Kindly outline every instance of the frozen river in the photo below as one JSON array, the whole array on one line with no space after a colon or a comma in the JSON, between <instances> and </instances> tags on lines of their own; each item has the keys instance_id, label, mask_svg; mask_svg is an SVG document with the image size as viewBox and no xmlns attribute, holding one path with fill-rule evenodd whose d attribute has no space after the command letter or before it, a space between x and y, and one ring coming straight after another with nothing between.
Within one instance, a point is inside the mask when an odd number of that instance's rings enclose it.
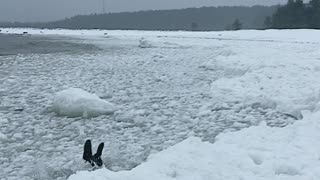
<instances>
[{"instance_id":1,"label":"frozen river","mask_svg":"<svg viewBox=\"0 0 320 180\"><path fill-rule=\"evenodd\" d=\"M279 102L271 100L273 95L246 99L238 98L236 93L227 88L222 88L222 83L234 78L242 77L264 67L271 68L275 65L267 62L276 62L273 57L292 58L282 52L294 47L298 53L291 55L295 58L302 56L306 47L310 50L316 50L317 44L301 44L294 42L271 42L261 38L255 41L239 40L228 37L224 39L219 35L213 38L193 37L187 34L180 36L152 33L147 34L123 31L105 36L55 36L50 35L32 36L0 36L0 52L0 176L9 179L65 179L71 174L78 170L88 169L81 159L85 139L92 139L94 148L101 142L105 142L103 158L107 168L115 171L133 168L140 164L151 154L161 151L191 136L196 136L213 143L217 134L228 131L236 131L266 121L268 125L282 127L300 118L300 114L295 111L286 111L276 106ZM118 109L115 114L88 119L60 117L49 111L54 93L70 87L77 87L96 94L101 98L115 104ZM237 58L245 62L266 61L264 65L253 66L237 63ZM149 48L139 48L139 39L145 37ZM259 84L259 76L257 80L248 78L248 83ZM261 53L247 52L255 48ZM250 89L246 94L258 94ZM229 83L230 87L240 88L234 85ZM239 78L239 83L244 81ZM20 45L24 48L16 48Z\"/></svg>"}]
</instances>

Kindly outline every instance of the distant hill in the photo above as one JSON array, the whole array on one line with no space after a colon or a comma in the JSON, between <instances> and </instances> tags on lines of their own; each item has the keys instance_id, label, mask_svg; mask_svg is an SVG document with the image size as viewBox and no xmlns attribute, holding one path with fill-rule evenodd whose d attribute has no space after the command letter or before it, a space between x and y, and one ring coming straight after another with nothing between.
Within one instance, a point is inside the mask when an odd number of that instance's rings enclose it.
<instances>
[{"instance_id":1,"label":"distant hill","mask_svg":"<svg viewBox=\"0 0 320 180\"><path fill-rule=\"evenodd\" d=\"M45 23L0 23L0 26L5 27L24 27L47 28L87 29L91 29L95 28L102 29L115 29L138 30L221 30L230 29L235 19L239 19L244 29L257 29L264 28L264 21L267 16L271 16L276 10L278 6L265 7L267 6L262 6L244 7L240 6L238 7L213 7L191 8L176 10L156 10L132 12L102 14L80 15L58 21Z\"/></svg>"}]
</instances>

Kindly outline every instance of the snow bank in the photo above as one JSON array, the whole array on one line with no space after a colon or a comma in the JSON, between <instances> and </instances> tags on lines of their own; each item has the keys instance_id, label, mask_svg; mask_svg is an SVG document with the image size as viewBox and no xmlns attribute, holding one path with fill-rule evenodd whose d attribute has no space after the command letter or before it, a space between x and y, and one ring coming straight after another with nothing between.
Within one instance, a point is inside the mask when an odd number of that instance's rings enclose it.
<instances>
[{"instance_id":1,"label":"snow bank","mask_svg":"<svg viewBox=\"0 0 320 180\"><path fill-rule=\"evenodd\" d=\"M252 71L254 72L249 72L240 77L232 78L222 78L212 84L212 93L217 96L222 97L226 97L231 101L253 102L261 99L270 104L275 104L274 108L282 112L287 113L300 118L302 110L314 110L317 104L320 100L320 87L316 79L320 74L319 72L312 73L312 71L305 73L301 72L298 68L293 67L292 69L288 68L287 69L281 68L268 68ZM226 96L222 96L223 93Z\"/></svg>"},{"instance_id":2,"label":"snow bank","mask_svg":"<svg viewBox=\"0 0 320 180\"><path fill-rule=\"evenodd\" d=\"M261 99L269 104L274 104L274 108L281 112L293 115L298 118L301 118L301 110L315 110L317 105L320 101L320 85L318 81L320 75L319 54L317 46L307 44L299 45L295 43L256 43L252 44L248 43L240 44L240 43L225 52L218 54L206 64L201 66L208 70L222 73L224 77L217 80L212 83L211 91L214 98L223 101L237 101L245 103L255 101ZM260 45L262 47L255 48Z\"/></svg>"},{"instance_id":3,"label":"snow bank","mask_svg":"<svg viewBox=\"0 0 320 180\"><path fill-rule=\"evenodd\" d=\"M105 114L111 114L115 111L115 107L110 103L104 100L100 99L97 95L93 94L91 94L81 89L75 88L71 88L64 90L57 93L56 94L54 98L52 107L52 111L61 116L74 117L96 117Z\"/></svg>"},{"instance_id":4,"label":"snow bank","mask_svg":"<svg viewBox=\"0 0 320 180\"><path fill-rule=\"evenodd\" d=\"M83 171L69 177L69 180L103 180L107 179L114 180L148 180L151 178L155 180L206 180L210 179L221 180L307 180L318 179L320 176L320 121L320 113L312 114L305 113L306 119L283 128L275 128L269 127L264 124L239 131L222 134L217 137L216 143L212 144L204 142L197 138L190 138L157 154L150 156L147 161L131 171L113 172L106 169L101 169L96 171L90 172Z\"/></svg>"}]
</instances>

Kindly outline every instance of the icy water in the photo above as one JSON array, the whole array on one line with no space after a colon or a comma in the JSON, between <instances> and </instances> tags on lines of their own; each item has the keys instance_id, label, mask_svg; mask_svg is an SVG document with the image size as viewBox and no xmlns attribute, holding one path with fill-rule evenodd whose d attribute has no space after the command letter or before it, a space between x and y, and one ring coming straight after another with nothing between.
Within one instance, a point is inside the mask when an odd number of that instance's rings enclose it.
<instances>
[{"instance_id":1,"label":"icy water","mask_svg":"<svg viewBox=\"0 0 320 180\"><path fill-rule=\"evenodd\" d=\"M91 45L75 43L72 43L72 38L68 37L47 36L47 37L31 35L10 35L0 34L0 56L10 55L23 54L31 54L29 53L44 54L62 52L76 52L90 50L97 49L95 46Z\"/></svg>"},{"instance_id":2,"label":"icy water","mask_svg":"<svg viewBox=\"0 0 320 180\"><path fill-rule=\"evenodd\" d=\"M115 171L120 170L130 169L140 164L152 153L158 152L179 142L191 136L198 136L207 141L213 142L216 135L224 131L235 131L265 121L272 126L284 126L293 121L294 117L278 112L272 108L264 106L257 102L251 104L239 102L221 102L213 98L210 92L211 84L214 80L224 77L236 76L242 73L228 70L211 70L200 66L209 60L219 56L227 56L232 52L229 48L233 42L223 42L216 40L214 45L206 47L188 42L166 38L159 38L157 43L151 48L138 48L139 40L113 37L106 38L102 37L82 39L76 39L61 37L0 36L4 41L0 40L0 100L0 113L2 120L0 127L0 132L4 135L0 136L0 177L7 179L65 179L71 174L78 170L90 169L88 165L84 164L81 158L84 143L86 139L92 139L94 148L101 142L105 142L105 149L103 153L103 159L107 168ZM77 87L96 94L102 98L113 103L118 107L118 111L113 115L97 117L92 119L59 117L50 112L50 105L54 93L70 87ZM239 46L248 46L239 42Z\"/></svg>"}]
</instances>

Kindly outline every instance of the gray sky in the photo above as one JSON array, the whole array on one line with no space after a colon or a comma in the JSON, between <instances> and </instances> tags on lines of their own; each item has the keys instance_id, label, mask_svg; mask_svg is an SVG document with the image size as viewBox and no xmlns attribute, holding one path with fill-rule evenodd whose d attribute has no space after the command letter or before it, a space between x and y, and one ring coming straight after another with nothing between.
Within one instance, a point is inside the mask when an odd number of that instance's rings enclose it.
<instances>
[{"instance_id":1,"label":"gray sky","mask_svg":"<svg viewBox=\"0 0 320 180\"><path fill-rule=\"evenodd\" d=\"M102 4L102 0L0 0L0 21L46 21L62 19L68 17L78 14L100 13L103 11ZM155 9L173 9L189 7L232 5L269 5L287 2L287 0L105 0L105 4L106 12L112 12L131 11Z\"/></svg>"}]
</instances>

